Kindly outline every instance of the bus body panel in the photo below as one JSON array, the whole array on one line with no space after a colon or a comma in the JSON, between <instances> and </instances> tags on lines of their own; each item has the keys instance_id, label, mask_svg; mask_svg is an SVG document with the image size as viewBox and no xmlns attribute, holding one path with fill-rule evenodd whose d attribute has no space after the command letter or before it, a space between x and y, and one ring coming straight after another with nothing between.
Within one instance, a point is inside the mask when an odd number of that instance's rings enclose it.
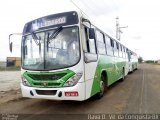
<instances>
[{"instance_id":1,"label":"bus body panel","mask_svg":"<svg viewBox=\"0 0 160 120\"><path fill-rule=\"evenodd\" d=\"M92 96L91 94L93 87L92 89L94 82L94 80L97 79L98 76L95 75L96 68L97 64L97 62L92 62L90 63L84 63L85 69L85 74L86 88L86 98L88 98ZM99 87L97 85L94 89L94 90L98 89L99 91Z\"/></svg>"},{"instance_id":2,"label":"bus body panel","mask_svg":"<svg viewBox=\"0 0 160 120\"><path fill-rule=\"evenodd\" d=\"M94 79L92 87L91 96L95 95L96 93L100 92L100 84L101 76L102 72L106 72L107 76L106 81L106 86L109 86L121 78L122 78L122 71L124 67L125 69L125 59L121 58L117 58L105 55L99 55L98 63L96 69L95 76L94 74Z\"/></svg>"},{"instance_id":3,"label":"bus body panel","mask_svg":"<svg viewBox=\"0 0 160 120\"><path fill-rule=\"evenodd\" d=\"M72 87L55 88L40 88L30 87L24 86L21 82L21 87L22 95L23 97L34 98L46 99L59 100L72 100L81 101L85 100L85 82L81 82L83 83L76 83L78 84ZM36 91L36 90L47 91L45 90L51 91L55 90L56 92L56 94L54 95L39 95ZM65 96L65 92L78 92L78 95L76 96ZM57 95L61 93L60 92L62 92L62 96L60 97ZM33 94L32 96L31 94L31 90Z\"/></svg>"},{"instance_id":4,"label":"bus body panel","mask_svg":"<svg viewBox=\"0 0 160 120\"><path fill-rule=\"evenodd\" d=\"M21 88L23 97L36 98L46 99L65 100L72 100L81 101L86 99L86 83L84 77L85 76L84 69L83 52L81 52L81 58L78 64L75 65L69 68L61 69L57 70L43 71L33 71L22 69L21 70L21 75L23 76L25 72L37 74L35 75L42 75L43 73L48 74L54 73L55 74L60 72L69 71L73 71L75 73L82 72L83 74L81 78L75 86L67 87L62 87L64 86L58 87L54 87L50 88L52 87L42 86L38 87L30 86L32 87L24 86L21 81ZM38 95L35 90L57 90L57 91L56 95ZM66 98L65 93L66 92L78 92L78 96L67 96ZM58 93L61 91L62 93L62 97L58 97ZM32 91L34 95L34 96L31 95L30 91ZM40 82L49 82L44 80L43 80Z\"/></svg>"}]
</instances>

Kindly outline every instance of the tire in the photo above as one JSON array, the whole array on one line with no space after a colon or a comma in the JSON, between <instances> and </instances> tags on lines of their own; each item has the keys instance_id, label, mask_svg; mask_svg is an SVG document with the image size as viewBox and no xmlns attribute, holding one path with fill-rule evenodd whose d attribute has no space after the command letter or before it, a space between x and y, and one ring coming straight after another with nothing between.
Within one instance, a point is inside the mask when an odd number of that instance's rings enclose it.
<instances>
[{"instance_id":1,"label":"tire","mask_svg":"<svg viewBox=\"0 0 160 120\"><path fill-rule=\"evenodd\" d=\"M105 78L102 74L100 82L100 92L96 95L98 99L102 98L103 97L106 90L106 84L105 86L106 81L105 83Z\"/></svg>"}]
</instances>

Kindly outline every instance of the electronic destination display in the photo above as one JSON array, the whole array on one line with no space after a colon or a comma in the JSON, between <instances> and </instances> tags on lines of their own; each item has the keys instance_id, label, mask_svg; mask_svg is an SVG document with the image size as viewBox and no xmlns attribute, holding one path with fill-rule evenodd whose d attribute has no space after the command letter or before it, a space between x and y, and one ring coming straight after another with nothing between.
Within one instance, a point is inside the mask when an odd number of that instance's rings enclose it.
<instances>
[{"instance_id":1,"label":"electronic destination display","mask_svg":"<svg viewBox=\"0 0 160 120\"><path fill-rule=\"evenodd\" d=\"M76 12L72 11L73 12L68 12L56 14L51 15L40 18L37 19L25 24L23 32L23 34L31 33L35 31L43 29L50 28L58 27L68 25L78 24L78 16Z\"/></svg>"}]
</instances>

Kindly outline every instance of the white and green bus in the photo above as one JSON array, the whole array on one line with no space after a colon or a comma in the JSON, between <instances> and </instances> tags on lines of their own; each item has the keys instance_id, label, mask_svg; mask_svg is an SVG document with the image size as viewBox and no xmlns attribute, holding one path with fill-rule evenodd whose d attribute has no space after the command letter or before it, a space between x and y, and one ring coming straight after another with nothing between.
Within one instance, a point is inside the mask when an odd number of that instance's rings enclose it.
<instances>
[{"instance_id":1,"label":"white and green bus","mask_svg":"<svg viewBox=\"0 0 160 120\"><path fill-rule=\"evenodd\" d=\"M123 80L130 70L129 67L132 63L131 58L134 58L134 66L137 67L137 60L135 56L129 53L135 53L131 51L114 38L105 33L95 26L80 12L72 11L65 12L51 15L36 19L25 24L24 29L22 34L21 51L22 66L21 73L22 80L21 83L21 89L23 97L36 98L40 98L58 100L71 100L82 101L87 99L95 95L100 98L103 96L105 91L107 87L119 80ZM12 52L12 42L10 42L10 49Z\"/></svg>"},{"instance_id":2,"label":"white and green bus","mask_svg":"<svg viewBox=\"0 0 160 120\"><path fill-rule=\"evenodd\" d=\"M127 49L128 53L127 51L128 57L128 69L131 74L134 70L137 70L138 66L138 58L137 54L132 51Z\"/></svg>"}]
</instances>

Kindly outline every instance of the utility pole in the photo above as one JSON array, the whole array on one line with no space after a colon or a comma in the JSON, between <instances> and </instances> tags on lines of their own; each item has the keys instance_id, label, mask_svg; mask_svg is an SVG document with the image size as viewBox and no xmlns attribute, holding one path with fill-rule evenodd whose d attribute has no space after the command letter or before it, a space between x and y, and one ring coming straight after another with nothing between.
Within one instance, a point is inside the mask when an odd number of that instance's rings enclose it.
<instances>
[{"instance_id":1,"label":"utility pole","mask_svg":"<svg viewBox=\"0 0 160 120\"><path fill-rule=\"evenodd\" d=\"M119 36L119 17L116 17L116 37L118 40Z\"/></svg>"},{"instance_id":2,"label":"utility pole","mask_svg":"<svg viewBox=\"0 0 160 120\"><path fill-rule=\"evenodd\" d=\"M120 42L121 36L120 34L124 32L121 31L122 28L128 28L128 26L126 26L120 27L119 21L119 17L116 17L116 36L117 40L119 40Z\"/></svg>"},{"instance_id":3,"label":"utility pole","mask_svg":"<svg viewBox=\"0 0 160 120\"><path fill-rule=\"evenodd\" d=\"M118 30L119 34L119 40L118 38L119 42L121 38L121 33L124 33L120 30L123 28L128 28L128 26L123 26L125 27L119 27L119 32Z\"/></svg>"}]
</instances>

